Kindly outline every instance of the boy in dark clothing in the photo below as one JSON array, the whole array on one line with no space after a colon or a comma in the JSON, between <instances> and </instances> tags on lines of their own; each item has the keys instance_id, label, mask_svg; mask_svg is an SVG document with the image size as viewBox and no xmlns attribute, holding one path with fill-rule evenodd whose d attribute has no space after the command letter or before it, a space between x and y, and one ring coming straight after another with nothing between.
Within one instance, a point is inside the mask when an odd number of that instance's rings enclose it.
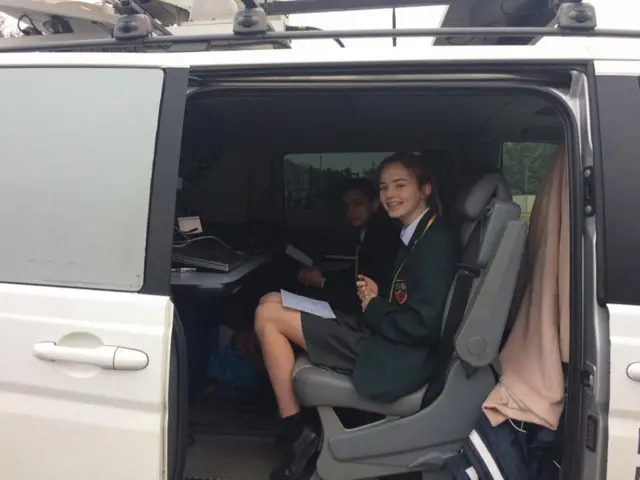
<instances>
[{"instance_id":1,"label":"boy in dark clothing","mask_svg":"<svg viewBox=\"0 0 640 480\"><path fill-rule=\"evenodd\" d=\"M374 280L380 287L382 296L388 294L394 263L400 242L399 238L400 226L392 220L381 206L376 189L372 181L366 178L356 178L348 181L343 191L343 198L346 216L353 227L359 230L360 238L356 254L355 267L340 271L324 273L316 268L305 268L300 271L298 277L299 281L308 286L315 287L321 290L318 296L327 301L335 308L346 313L354 313L360 310L360 302L355 284L356 274L362 274Z\"/></svg>"}]
</instances>

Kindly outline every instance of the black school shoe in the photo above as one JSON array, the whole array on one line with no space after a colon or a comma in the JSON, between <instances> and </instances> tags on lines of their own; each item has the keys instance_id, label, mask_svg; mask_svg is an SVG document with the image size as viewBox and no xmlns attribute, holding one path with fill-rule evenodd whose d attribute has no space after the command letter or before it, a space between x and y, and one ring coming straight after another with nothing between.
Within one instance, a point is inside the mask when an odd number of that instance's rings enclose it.
<instances>
[{"instance_id":1,"label":"black school shoe","mask_svg":"<svg viewBox=\"0 0 640 480\"><path fill-rule=\"evenodd\" d=\"M321 443L321 436L315 432L310 426L305 426L295 441L286 448L287 451L284 456L283 464L270 473L270 480L299 480L305 471L306 464L312 459L319 448Z\"/></svg>"}]
</instances>

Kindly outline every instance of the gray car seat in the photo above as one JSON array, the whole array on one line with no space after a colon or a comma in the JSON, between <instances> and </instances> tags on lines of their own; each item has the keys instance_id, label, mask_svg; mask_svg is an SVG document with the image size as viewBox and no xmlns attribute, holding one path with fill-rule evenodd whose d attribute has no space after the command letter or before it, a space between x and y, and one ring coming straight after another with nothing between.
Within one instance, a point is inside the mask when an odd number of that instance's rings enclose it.
<instances>
[{"instance_id":1,"label":"gray car seat","mask_svg":"<svg viewBox=\"0 0 640 480\"><path fill-rule=\"evenodd\" d=\"M520 217L520 207L513 202L508 186L500 173L491 173L483 176L458 197L455 208L466 218L460 232L463 250L459 271L452 285L446 310L444 332L438 355L444 360L439 389L434 378L431 384L391 404L382 404L359 397L349 377L333 371L314 366L305 356L297 360L293 375L294 390L301 405L317 408L323 429L323 443L316 467L315 478L326 480L349 480L370 478L416 470L425 471L424 478L429 478L429 471L436 477L446 457L456 453L478 419L481 405L496 383L491 364L497 357L524 249L527 225ZM344 429L333 407L347 407L385 415L383 420L350 430ZM468 285L460 307L460 296L454 291L464 283ZM459 319L453 323L451 312L457 308ZM450 353L446 355L447 336Z\"/></svg>"}]
</instances>

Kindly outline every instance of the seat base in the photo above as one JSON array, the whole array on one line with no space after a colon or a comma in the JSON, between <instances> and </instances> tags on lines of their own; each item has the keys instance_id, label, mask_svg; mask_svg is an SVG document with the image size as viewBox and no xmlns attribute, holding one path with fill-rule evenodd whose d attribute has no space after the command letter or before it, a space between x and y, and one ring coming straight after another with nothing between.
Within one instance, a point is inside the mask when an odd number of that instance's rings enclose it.
<instances>
[{"instance_id":1,"label":"seat base","mask_svg":"<svg viewBox=\"0 0 640 480\"><path fill-rule=\"evenodd\" d=\"M323 445L317 464L316 475L323 480L346 480L367 479L412 471L423 471L428 479L441 473L445 458L455 455L482 413L481 405L495 385L494 378L489 368L481 368L468 378L461 364L457 360L450 368L444 391L430 406L412 415L399 418L394 415L375 423L349 430L345 429L331 406L317 406L323 430Z\"/></svg>"},{"instance_id":2,"label":"seat base","mask_svg":"<svg viewBox=\"0 0 640 480\"><path fill-rule=\"evenodd\" d=\"M306 356L300 356L296 362L293 374L293 387L300 404L306 406L318 407L327 406L353 408L359 410L377 413L388 416L403 417L411 415L419 411L426 387L421 389L390 404L385 404L372 401L362 397L357 393L350 378L340 373L313 365Z\"/></svg>"}]
</instances>

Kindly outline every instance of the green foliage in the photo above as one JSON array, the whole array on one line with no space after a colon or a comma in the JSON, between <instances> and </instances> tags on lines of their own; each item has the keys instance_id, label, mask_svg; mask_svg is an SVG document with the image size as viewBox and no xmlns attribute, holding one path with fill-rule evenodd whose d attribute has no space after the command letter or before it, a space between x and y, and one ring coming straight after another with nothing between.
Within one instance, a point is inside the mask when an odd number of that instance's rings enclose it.
<instances>
[{"instance_id":1,"label":"green foliage","mask_svg":"<svg viewBox=\"0 0 640 480\"><path fill-rule=\"evenodd\" d=\"M512 190L513 195L536 195L543 175L547 167L550 156L556 145L545 143L518 143L504 142L502 152L502 171Z\"/></svg>"}]
</instances>

